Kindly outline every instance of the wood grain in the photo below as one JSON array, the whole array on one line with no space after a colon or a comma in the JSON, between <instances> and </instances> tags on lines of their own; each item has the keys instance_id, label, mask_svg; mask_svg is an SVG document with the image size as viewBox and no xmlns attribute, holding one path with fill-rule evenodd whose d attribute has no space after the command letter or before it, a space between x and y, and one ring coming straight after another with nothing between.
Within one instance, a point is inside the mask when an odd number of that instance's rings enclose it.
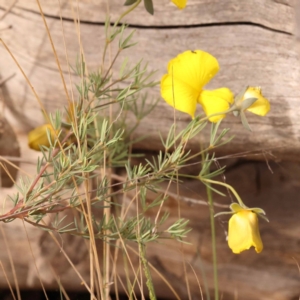
<instances>
[{"instance_id":1,"label":"wood grain","mask_svg":"<svg viewBox=\"0 0 300 300\"><path fill-rule=\"evenodd\" d=\"M160 28L136 29L135 39L139 43L134 49L123 53L113 69L118 72L123 58L128 56L132 64L142 58L149 63L150 70L157 70L157 80L165 73L168 60L186 49L202 49L211 53L218 58L221 70L207 88L227 86L237 93L246 85L261 86L266 97L270 99L272 108L268 117L262 118L249 114L249 119L253 132L248 132L243 129L239 120L230 115L223 124L231 128L231 134L237 136L233 142L219 151L219 155L263 149L272 151L279 158L299 160L298 152L300 147L299 112L296 108L300 96L298 87L299 77L299 68L298 45L292 35L273 31L249 24L229 25L188 28ZM66 103L66 96L51 47L40 16L34 12L15 7L12 13L8 14L4 20L6 25L17 24L10 30L3 31L2 37L19 62L48 111L53 111ZM0 47L2 78L5 78L16 72L16 77L6 83L6 104L18 111L22 117L17 120L24 120L19 129L30 128L44 121L36 100L18 69L4 48ZM69 97L72 90L76 97L74 83L69 80L69 64L74 66L79 52L78 38L73 21L63 21L64 34L59 20L48 16L47 21L68 88ZM142 148L160 149L159 131L164 137L173 121L173 110L161 100L150 117L144 120L136 133L137 137L148 132L151 143L147 142L136 146ZM104 40L103 25L82 23L80 27L81 40L89 70L96 70L101 63L101 58ZM187 115L177 113L178 130L183 129L190 120ZM189 145L194 152L198 150L199 138ZM151 99L159 97L159 87L150 92ZM116 46L112 44L112 53L116 53ZM68 61L65 53L64 38L66 43ZM206 137L202 135L200 139L205 141ZM276 7L279 3L272 3Z\"/></svg>"},{"instance_id":2,"label":"wood grain","mask_svg":"<svg viewBox=\"0 0 300 300\"><path fill-rule=\"evenodd\" d=\"M265 249L259 254L252 249L235 256L228 247L226 240L228 217L223 216L216 219L219 279L220 288L224 299L232 299L237 295L244 300L260 299L265 300L292 300L299 295L298 267L296 262L300 261L299 248L299 204L296 200L299 193L300 172L298 164L285 162L280 164L271 163L269 167L263 162L244 161L232 164L225 174L227 183L234 185L246 205L250 207L260 207L265 210L271 223L260 220L260 230ZM209 213L207 208L205 188L198 181L188 180L178 186L174 184L169 189L166 182L161 184L161 192L171 192L169 199L165 201L162 212L170 212L166 227L177 219L179 206L181 217L190 219L189 226L192 230L185 240L190 243L183 246L174 241L162 240L158 243L147 244L147 256L150 262L170 283L183 300L188 299L183 264L183 258L187 268L187 274L190 290L196 299L201 299L197 278L204 293L207 288L213 294L213 283ZM51 269L55 271L66 289L77 290L84 289L74 271L48 233L30 226L26 225L26 232L22 220L16 220L10 223L2 225L17 273L19 288L40 288L39 275L47 289L57 289L57 284ZM78 270L85 279L89 278L88 248L80 238L65 234L57 238L72 260ZM13 284L12 270L5 247L3 234L0 234L0 242L3 246L0 252L0 258L9 281ZM158 297L174 298L173 294L157 274L153 271L152 274ZM32 164L22 163L21 168L34 176L37 153L23 147L22 152ZM129 209L128 216L136 216L135 205L130 204L135 192L119 199ZM226 197L214 196L215 203L227 206L232 200L225 189ZM117 263L118 274L124 281L125 275L122 254ZM139 260L136 255L128 251L134 265L138 269ZM3 272L0 272L0 288L7 287ZM150 192L147 198L148 203L154 200L158 195ZM9 189L2 189L1 197L16 191ZM154 218L157 212L155 208L148 214L148 218ZM225 211L228 209L215 206L215 212ZM6 201L5 211L9 209L11 202ZM22 145L27 136L21 136ZM101 258L101 240L98 247ZM33 250L34 258L31 253L29 241ZM135 248L135 243L128 243L131 247ZM37 274L34 260L39 271ZM121 177L124 171L119 171ZM220 160L221 165L226 164ZM193 168L198 169L199 164Z\"/></svg>"},{"instance_id":3,"label":"wood grain","mask_svg":"<svg viewBox=\"0 0 300 300\"><path fill-rule=\"evenodd\" d=\"M237 22L245 22L260 25L274 30L283 31L290 33L294 31L294 7L297 0L254 0L250 1L244 0L188 0L188 4L185 10L180 11L172 4L170 0L154 0L155 15L151 16L145 10L142 2L134 12L123 19L130 25L139 25L149 27L157 26L161 27L170 26L207 25L217 23L224 25ZM72 19L80 14L80 20L84 22L89 22L98 24L104 22L108 11L112 21L116 21L119 17L127 8L123 6L124 1L117 0L81 1L73 1L63 0L57 1L39 0L44 14L48 16L56 17L61 14L63 18ZM15 5L23 10L39 13L39 9L36 0L21 0ZM2 4L0 7L8 8L13 1L11 0L1 0ZM60 8L57 6L60 2ZM107 2L110 8L108 9Z\"/></svg>"},{"instance_id":4,"label":"wood grain","mask_svg":"<svg viewBox=\"0 0 300 300\"><path fill-rule=\"evenodd\" d=\"M13 157L18 159L20 156L20 148L18 140L16 135L11 126L8 122L4 117L0 115L0 187L10 187L14 185L18 173L18 169L19 164L18 161L12 161L8 158Z\"/></svg>"},{"instance_id":5,"label":"wood grain","mask_svg":"<svg viewBox=\"0 0 300 300\"><path fill-rule=\"evenodd\" d=\"M298 240L298 205L296 200L299 193L299 166L294 163L270 164L275 175L271 175L265 160L271 151L277 158L299 162L300 140L299 84L300 80L299 47L294 36L294 0L212 1L189 0L187 10L179 11L168 0L155 2L156 11L154 17L145 13L142 6L126 19L136 31L134 39L139 42L134 49L122 53L113 70L117 74L124 57L128 56L132 65L142 58L149 63L150 70L158 70L156 80L166 72L167 62L179 53L188 49L202 49L211 53L218 58L221 70L207 88L227 86L237 93L247 84L262 86L264 94L271 102L271 113L264 118L248 114L249 122L254 132L245 131L236 117L226 116L223 127L231 127L230 134L237 136L230 144L218 150L218 155L228 156L242 152L263 162L238 165L227 172L226 179L236 187L247 205L263 207L267 212L271 224L261 222L261 234L266 249L259 255L251 251L237 256L232 254L228 248L225 238L227 219L220 219L217 223L217 232L220 284L225 299L241 298L245 300L259 299L290 300L299 298L298 268L294 260L299 261ZM19 0L11 12L1 19L1 15L13 1L0 0L0 34L26 74L46 109L51 112L63 106L67 98L52 50L36 2L32 0ZM42 6L67 86L69 97L78 97L74 85L78 79L68 65L74 66L82 44L89 72L100 67L105 38L103 25L106 8L105 1L80 1L80 43L73 20L74 16L68 1L62 1L63 30L59 18L60 11L56 1L41 1ZM15 77L6 82L2 89L6 117L18 132L23 158L37 158L27 147L26 137L22 133L44 122L38 103L20 71L6 50L0 46L0 79L8 78L15 73ZM182 216L190 219L190 226L194 229L187 239L193 244L184 248L191 292L199 298L199 288L194 274L188 266L192 266L203 289L205 281L201 274L203 267L207 275L207 288L213 290L209 224L207 207L183 201L181 205ZM65 287L81 288L80 282L62 256L57 258L61 253L40 231L28 228L41 278L49 288L57 288L49 264L56 268ZM22 222L17 221L4 226L17 271L20 287L39 287L39 282ZM186 286L182 270L182 248L167 243L149 246L148 253L150 260L167 279L174 283L182 299L186 297ZM136 138L147 133L147 139L137 145L141 149L156 150L161 149L158 131L165 137L173 121L173 109L160 100L152 114L144 120L136 132ZM70 245L68 250L81 274L88 278L89 272L85 254L85 245L65 236L65 245ZM186 182L180 189L180 196L205 200L205 192L198 182ZM0 259L11 283L13 275L6 251L0 251ZM199 143L207 141L208 126L204 133L194 139L187 147L193 151L199 150ZM123 8L117 0L110 0L111 21L116 20ZM154 281L160 296L169 297L173 296L159 278L154 276ZM166 203L166 209L170 210L173 218L177 217L178 199L173 197ZM177 112L177 130L184 128L191 119L186 115ZM159 87L149 91L149 101L159 97ZM1 188L1 200L13 191ZM223 199L216 197L216 201L226 204L230 204L230 198ZM119 261L118 268L120 276L124 276L123 265ZM1 272L0 285L6 287L6 282ZM116 45L111 45L112 56L117 51ZM35 174L35 164L28 173ZM176 193L177 188L172 186L172 192ZM133 255L134 262L138 264L138 259ZM28 166L21 165L26 171Z\"/></svg>"}]
</instances>

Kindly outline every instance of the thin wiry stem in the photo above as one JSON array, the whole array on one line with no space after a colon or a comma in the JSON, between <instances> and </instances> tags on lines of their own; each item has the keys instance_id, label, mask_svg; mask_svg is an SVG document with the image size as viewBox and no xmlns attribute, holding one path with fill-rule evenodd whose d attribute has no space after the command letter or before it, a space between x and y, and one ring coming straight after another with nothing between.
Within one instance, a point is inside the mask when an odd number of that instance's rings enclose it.
<instances>
[{"instance_id":1,"label":"thin wiry stem","mask_svg":"<svg viewBox=\"0 0 300 300\"><path fill-rule=\"evenodd\" d=\"M115 23L114 26L116 27L124 17L134 10L141 2L141 0L138 0L137 2L133 4L130 8L121 15Z\"/></svg>"},{"instance_id":2,"label":"thin wiry stem","mask_svg":"<svg viewBox=\"0 0 300 300\"><path fill-rule=\"evenodd\" d=\"M211 230L212 244L213 265L214 283L215 296L215 300L219 300L218 281L218 275L217 260L216 241L215 223L214 212L214 207L213 202L212 191L209 186L208 184L207 187L206 187L209 205L210 219Z\"/></svg>"}]
</instances>

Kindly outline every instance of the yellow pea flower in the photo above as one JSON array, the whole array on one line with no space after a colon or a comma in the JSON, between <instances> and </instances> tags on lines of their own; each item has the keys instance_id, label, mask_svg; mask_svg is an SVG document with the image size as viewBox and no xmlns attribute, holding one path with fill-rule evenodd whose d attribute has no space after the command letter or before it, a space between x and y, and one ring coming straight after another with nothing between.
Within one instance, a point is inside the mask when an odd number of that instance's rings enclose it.
<instances>
[{"instance_id":1,"label":"yellow pea flower","mask_svg":"<svg viewBox=\"0 0 300 300\"><path fill-rule=\"evenodd\" d=\"M248 249L252 246L254 246L257 253L259 253L263 250L263 246L260 235L259 230L259 225L257 213L250 210L242 209L232 215L229 221L228 240L228 244L234 253L238 254L243 251Z\"/></svg>"},{"instance_id":2,"label":"yellow pea flower","mask_svg":"<svg viewBox=\"0 0 300 300\"><path fill-rule=\"evenodd\" d=\"M187 1L188 0L171 0L171 2L175 4L179 9L184 9L186 7Z\"/></svg>"},{"instance_id":3,"label":"yellow pea flower","mask_svg":"<svg viewBox=\"0 0 300 300\"><path fill-rule=\"evenodd\" d=\"M189 114L193 119L194 117L197 103L200 103L206 114L217 114L228 110L233 102L233 93L227 88L222 88L210 91L203 91L203 87L215 76L219 69L219 64L215 57L208 53L201 50L190 51L190 50L180 54L169 62L168 67L168 73L163 76L161 80L161 95L166 102L178 110ZM223 118L225 114L208 118L212 122L216 122Z\"/></svg>"},{"instance_id":4,"label":"yellow pea flower","mask_svg":"<svg viewBox=\"0 0 300 300\"><path fill-rule=\"evenodd\" d=\"M263 97L260 87L248 87L242 99L242 101L245 101L246 99L253 98L257 98L257 99L251 106L247 108L247 111L249 111L255 114L262 116L264 116L269 112L270 108L270 103L267 99Z\"/></svg>"},{"instance_id":5,"label":"yellow pea flower","mask_svg":"<svg viewBox=\"0 0 300 300\"><path fill-rule=\"evenodd\" d=\"M28 146L32 149L36 150L37 151L41 151L39 146L44 146L49 147L50 145L47 134L47 129L50 133L51 140L53 143L56 135L56 134L53 128L50 124L45 124L36 128L29 132L28 137Z\"/></svg>"}]
</instances>

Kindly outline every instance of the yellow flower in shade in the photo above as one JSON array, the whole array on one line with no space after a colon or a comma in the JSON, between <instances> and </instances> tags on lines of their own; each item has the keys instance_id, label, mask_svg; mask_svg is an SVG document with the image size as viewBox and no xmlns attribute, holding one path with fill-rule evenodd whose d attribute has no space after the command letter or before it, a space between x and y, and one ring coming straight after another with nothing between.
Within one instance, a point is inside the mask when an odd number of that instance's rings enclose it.
<instances>
[{"instance_id":1,"label":"yellow flower in shade","mask_svg":"<svg viewBox=\"0 0 300 300\"><path fill-rule=\"evenodd\" d=\"M171 2L175 4L179 9L184 9L186 7L187 1L188 0L171 0Z\"/></svg>"},{"instance_id":2,"label":"yellow flower in shade","mask_svg":"<svg viewBox=\"0 0 300 300\"><path fill-rule=\"evenodd\" d=\"M161 94L165 101L176 109L189 114L193 119L194 117L197 103L199 102L207 115L216 114L226 111L230 108L230 104L233 103L233 93L227 88L222 88L210 91L203 91L203 88L219 70L219 64L215 57L208 53L201 50L190 51L190 50L180 54L169 62L168 67L168 73L163 76L161 80ZM209 121L216 122L226 116L223 114L209 118Z\"/></svg>"},{"instance_id":3,"label":"yellow flower in shade","mask_svg":"<svg viewBox=\"0 0 300 300\"><path fill-rule=\"evenodd\" d=\"M246 99L257 98L257 100L251 105L247 108L247 111L249 111L255 114L262 116L264 116L269 112L270 108L270 103L267 99L263 97L260 87L248 87L242 99L242 100L244 103Z\"/></svg>"},{"instance_id":4,"label":"yellow flower in shade","mask_svg":"<svg viewBox=\"0 0 300 300\"><path fill-rule=\"evenodd\" d=\"M228 244L232 251L237 254L245 250L247 250L252 246L254 246L257 253L259 253L263 250L263 246L260 235L259 230L259 225L257 213L250 210L242 209L237 212L233 214L229 221Z\"/></svg>"},{"instance_id":5,"label":"yellow flower in shade","mask_svg":"<svg viewBox=\"0 0 300 300\"><path fill-rule=\"evenodd\" d=\"M41 151L40 146L44 146L49 147L50 145L47 134L47 130L49 131L51 140L53 143L56 135L55 132L50 124L45 124L36 128L29 132L28 137L28 146L32 149L36 150L37 151Z\"/></svg>"}]
</instances>

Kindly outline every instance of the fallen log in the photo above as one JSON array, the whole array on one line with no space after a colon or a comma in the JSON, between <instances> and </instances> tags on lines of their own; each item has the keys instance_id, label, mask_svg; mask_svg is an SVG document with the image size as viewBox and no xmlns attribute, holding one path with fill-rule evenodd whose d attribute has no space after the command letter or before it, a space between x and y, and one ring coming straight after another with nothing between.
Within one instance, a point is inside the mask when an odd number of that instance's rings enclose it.
<instances>
[{"instance_id":1,"label":"fallen log","mask_svg":"<svg viewBox=\"0 0 300 300\"><path fill-rule=\"evenodd\" d=\"M124 51L115 65L114 71L118 72L124 57L128 55L132 64L141 59L148 61L151 70L158 70L156 77L158 81L166 71L167 62L179 53L188 49L204 49L218 58L221 70L208 87L213 88L227 86L237 93L247 85L261 86L264 94L271 102L271 113L265 118L249 115L249 119L253 132L248 132L240 125L240 120L232 116L225 118L224 127L231 127L230 135L237 136L231 144L219 150L220 155L231 154L239 152L260 150L265 153L271 151L279 159L299 160L299 114L296 108L300 96L298 87L299 77L299 62L297 42L293 35L294 27L294 7L285 2L259 1L249 7L246 1L240 1L238 5L230 1L224 1L221 6L203 1L191 1L189 8L181 13L167 1L161 4L156 3L157 16L167 14L168 18L153 17L139 11L130 16L128 20L136 30L135 39L138 43L133 53ZM3 30L3 40L21 65L46 109L50 112L62 107L66 102L67 97L50 43L35 1L19 1L6 16L4 20L4 28L12 25L12 29ZM4 100L20 129L29 129L43 122L43 118L37 101L16 65L5 48L1 47L1 76L7 78L14 72L17 76L5 83ZM61 10L64 18L61 25L57 5L43 0L41 4L48 25L67 86L68 96L71 97L71 90L76 94L73 83L69 79L69 73L74 75L69 65L74 66L80 50L78 37L73 20L74 14L67 2L63 2ZM105 5L104 3L94 6L80 4L80 42L83 48L87 65L90 71L99 69L101 54L105 40L103 28ZM165 137L173 121L173 109L161 100L149 117L144 120L135 134L140 136L147 132L148 140L135 146L138 148L157 150L161 148L158 132ZM190 120L189 116L177 112L177 122L178 130L183 129ZM113 21L121 10L118 2L110 1ZM199 140L205 142L208 130L206 134L194 140L189 146L194 151L199 150ZM150 91L150 100L159 97L159 87ZM2 10L7 9L9 1L4 1L1 6ZM112 53L116 52L116 45L112 45ZM171 26L165 25L168 19ZM100 15L95 14L98 8Z\"/></svg>"},{"instance_id":2,"label":"fallen log","mask_svg":"<svg viewBox=\"0 0 300 300\"><path fill-rule=\"evenodd\" d=\"M290 1L225 1L219 2L190 0L187 10L179 11L168 1L155 3L155 17L146 14L142 6L125 20L136 30L135 39L138 43L133 52L124 52L116 63L114 72L118 72L124 57L128 55L132 64L142 58L149 63L150 69L158 70L156 80L166 72L167 61L186 49L204 49L218 58L221 69L208 88L227 86L236 93L247 84L262 86L264 94L271 102L271 113L265 118L249 115L249 119L253 132L245 132L238 119L227 115L223 126L231 128L230 134L237 136L232 142L218 151L218 155L232 158L234 154L262 160L261 162L243 161L231 166L225 174L227 183L234 185L248 206L259 206L266 210L270 223L260 222L261 233L265 248L259 255L252 251L245 252L238 256L231 253L226 241L227 218L217 218L217 239L220 289L225 298L290 300L299 298L298 267L299 256L298 233L298 215L299 167L296 163L284 162L276 164L265 159L271 152L276 160L299 161L300 136L298 103L300 98L299 87L299 51L297 42L294 36L294 8ZM159 244L149 244L146 252L150 262L174 287L181 299L187 299L187 280L191 293L200 299L198 279L202 290L213 291L210 227L205 192L197 181L188 181L178 186L171 186L164 210L170 211L170 221L177 218L179 204L182 217L189 218L192 231L186 239L192 244L182 246L166 240ZM25 72L47 111L52 112L66 104L67 97L36 1L19 0L1 22L1 37ZM0 287L7 287L6 275L10 283L14 285L13 273L8 254L10 250L15 267L20 288L39 288L41 279L47 288L58 288L54 273L58 275L63 286L69 289L83 289L81 281L47 233L27 226L27 233L20 219L3 226L9 250L0 251L0 259L4 270L0 275ZM33 164L22 164L21 169L31 174L35 174L36 153L28 149L26 138L23 134L44 121L35 97L20 71L4 47L0 47L1 78L10 78L1 88L7 117L18 134L24 160L32 160ZM75 14L67 1L62 1L61 11L53 1L40 1L51 34L70 96L75 87L69 76L76 82L76 77L69 64L74 65L80 51L77 32L73 20ZM81 41L89 70L96 70L101 63L101 53L104 43L105 1L98 4L79 2ZM148 138L134 147L138 149L157 151L162 148L158 133L165 137L173 121L173 110L161 100L155 109L141 124L135 133L136 138L148 133ZM64 235L58 238L83 278L89 279L89 265L86 245L77 238ZM165 297L175 297L158 274L151 271L158 296ZM111 20L115 21L123 10L118 1L110 1ZM198 151L200 142L207 141L208 127L205 133L191 142L188 146L192 151ZM189 116L177 112L177 130L184 128L190 120ZM126 277L123 262L120 258L117 263L117 269L121 279ZM216 196L215 201L222 205L228 205L232 202L228 193L226 199ZM11 6L11 1L3 0L0 4L0 8L3 13ZM158 87L149 92L150 100L160 96ZM14 190L1 188L1 201ZM139 262L138 257L132 252L131 257L136 267ZM7 211L13 204L1 203ZM5 246L5 239L2 233L0 244ZM59 17L62 13L64 34ZM64 38L67 46L67 61L65 53ZM126 204L133 195L127 195ZM183 266L185 262L187 271L185 275ZM112 44L112 54L117 50ZM161 190L166 190L166 186L162 185ZM216 206L216 211L224 209ZM28 240L33 250L32 255Z\"/></svg>"}]
</instances>

